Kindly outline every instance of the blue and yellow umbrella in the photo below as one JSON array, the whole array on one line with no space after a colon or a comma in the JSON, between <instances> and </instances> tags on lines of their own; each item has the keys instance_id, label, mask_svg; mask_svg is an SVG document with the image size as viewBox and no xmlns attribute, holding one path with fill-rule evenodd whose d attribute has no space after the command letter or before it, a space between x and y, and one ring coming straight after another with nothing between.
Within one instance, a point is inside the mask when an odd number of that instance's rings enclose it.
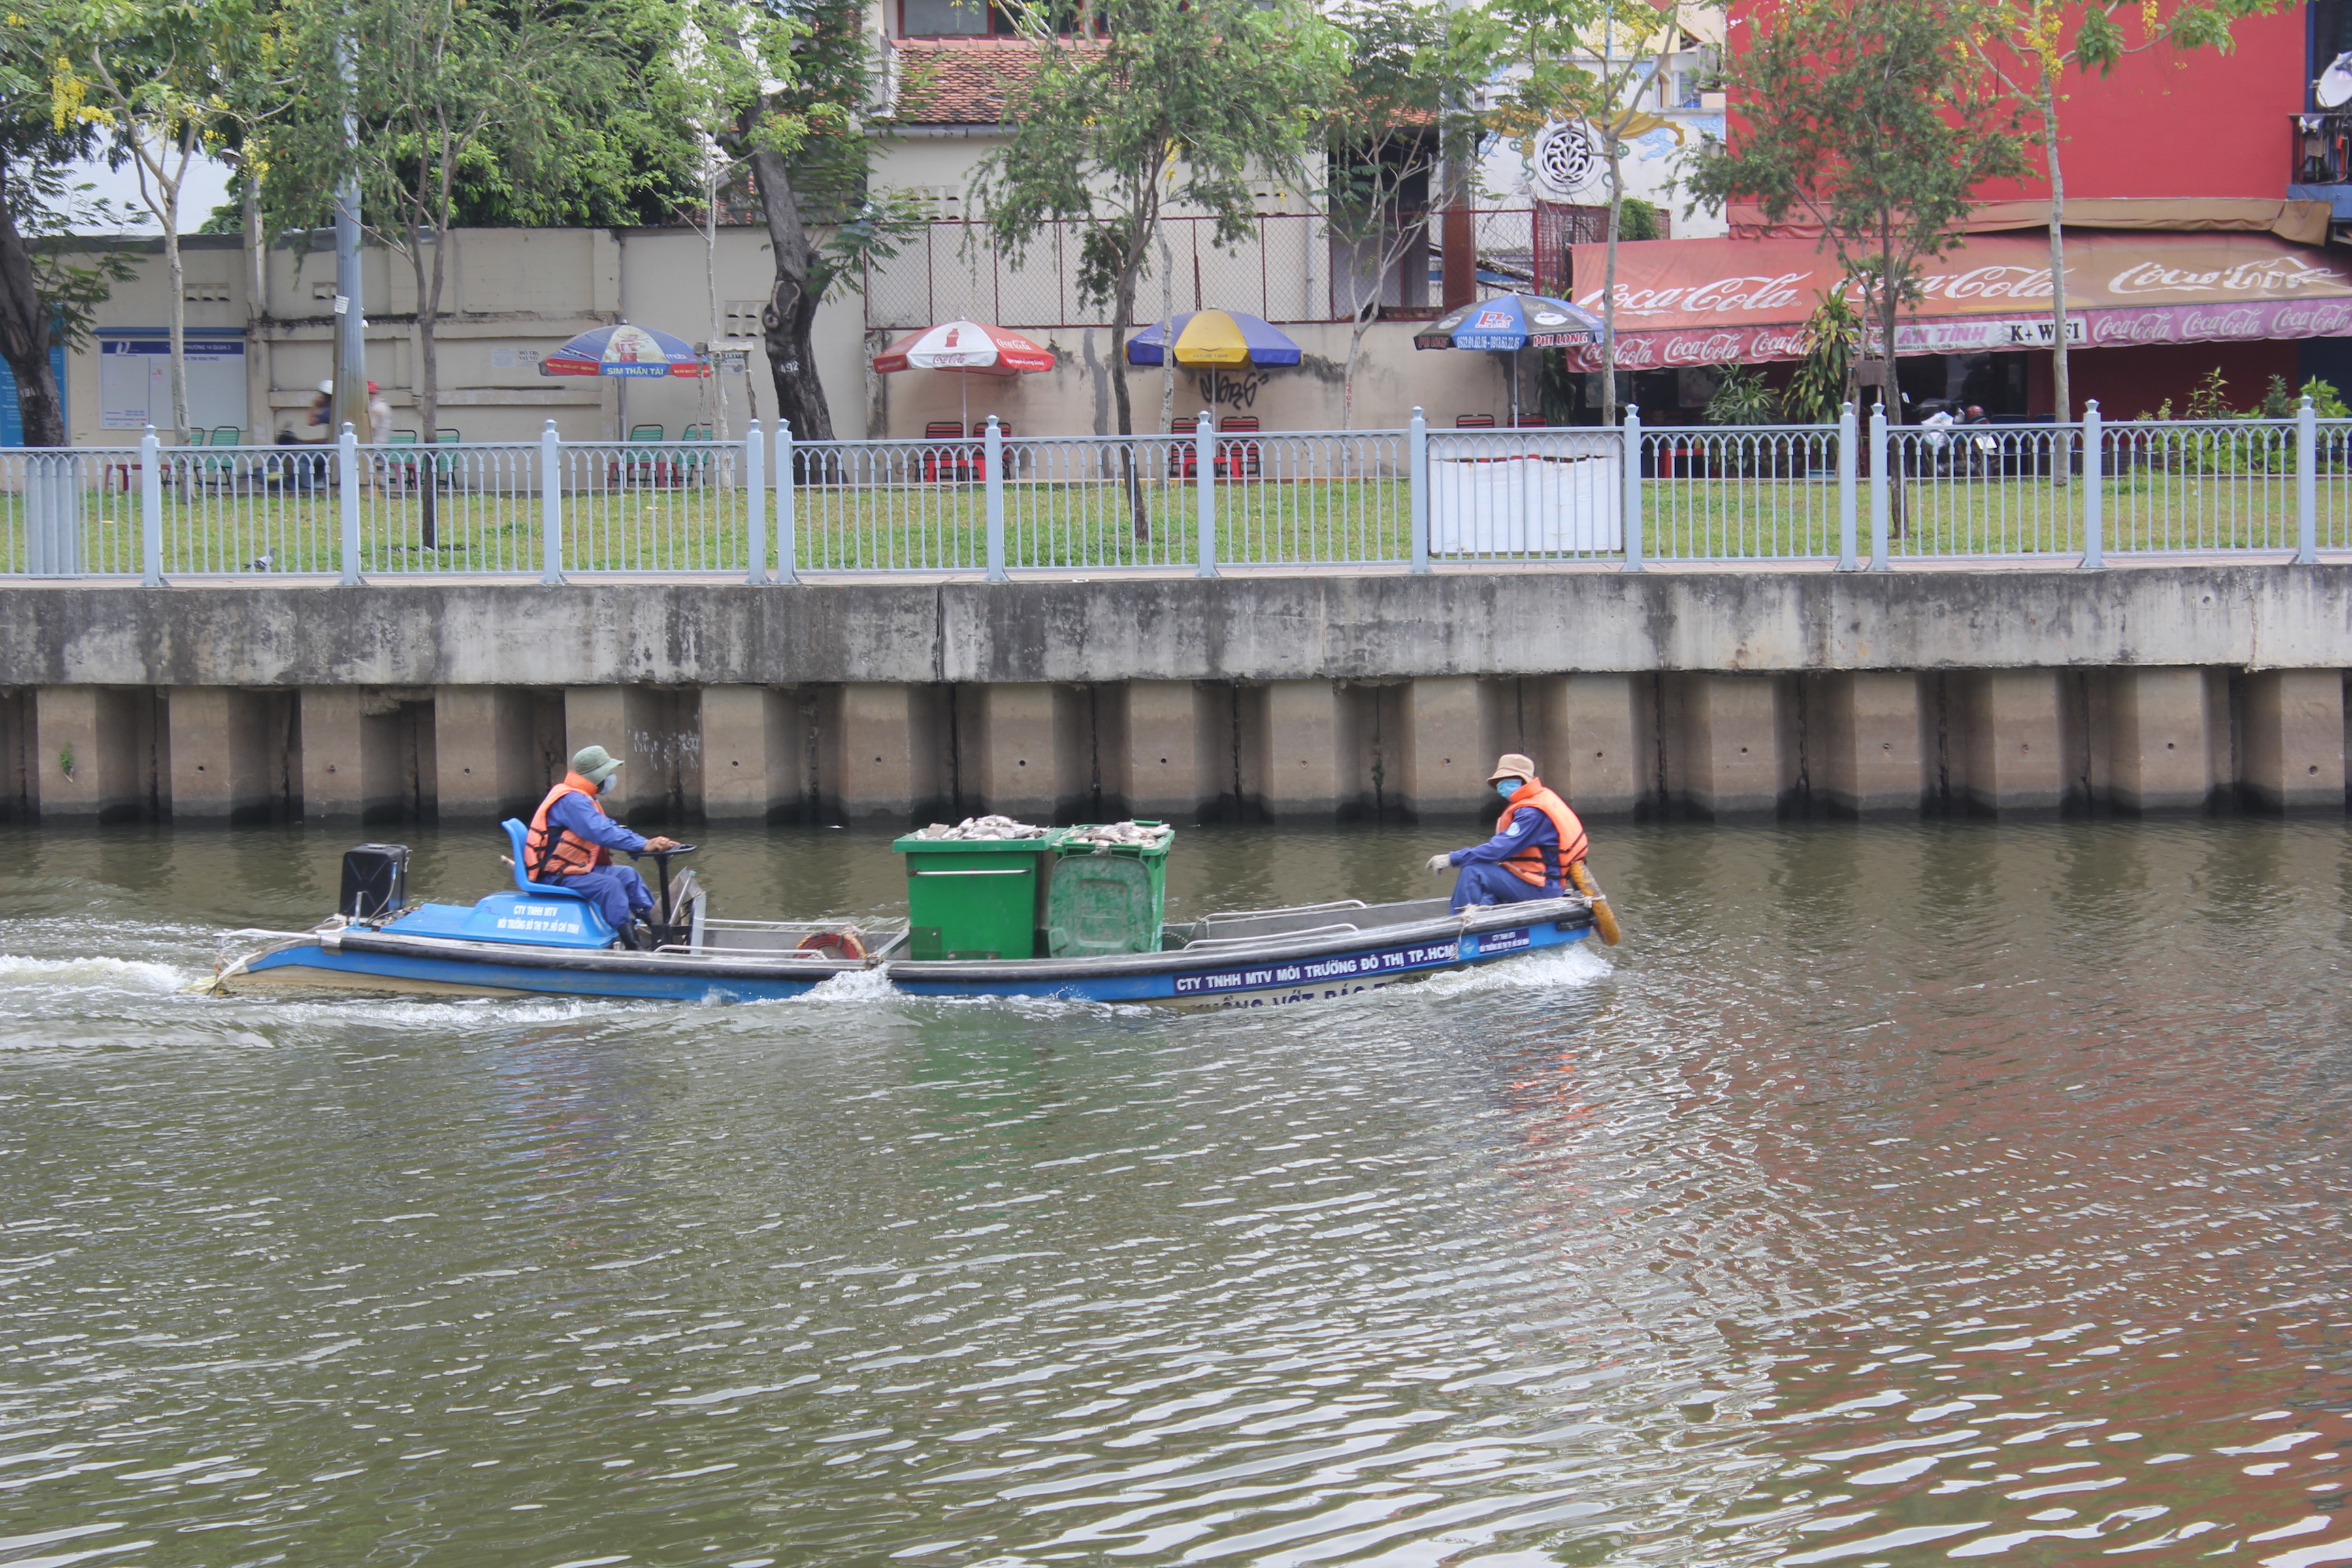
<instances>
[{"instance_id":1,"label":"blue and yellow umbrella","mask_svg":"<svg viewBox=\"0 0 2352 1568\"><path fill-rule=\"evenodd\" d=\"M1300 346L1278 330L1256 316L1218 310L1206 310L1180 315L1144 330L1127 344L1127 358L1133 364L1161 364L1172 341L1174 360L1177 364L1214 368L1243 365L1286 366L1301 363Z\"/></svg>"}]
</instances>

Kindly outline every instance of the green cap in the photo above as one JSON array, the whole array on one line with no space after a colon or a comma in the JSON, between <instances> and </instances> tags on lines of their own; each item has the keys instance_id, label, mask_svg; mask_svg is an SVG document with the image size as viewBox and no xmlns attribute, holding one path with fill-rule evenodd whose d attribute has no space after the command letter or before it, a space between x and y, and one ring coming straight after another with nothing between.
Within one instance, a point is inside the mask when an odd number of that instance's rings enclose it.
<instances>
[{"instance_id":1,"label":"green cap","mask_svg":"<svg viewBox=\"0 0 2352 1568\"><path fill-rule=\"evenodd\" d=\"M594 783L601 784L624 765L621 760L613 758L602 746L591 744L577 752L571 760L571 771Z\"/></svg>"}]
</instances>

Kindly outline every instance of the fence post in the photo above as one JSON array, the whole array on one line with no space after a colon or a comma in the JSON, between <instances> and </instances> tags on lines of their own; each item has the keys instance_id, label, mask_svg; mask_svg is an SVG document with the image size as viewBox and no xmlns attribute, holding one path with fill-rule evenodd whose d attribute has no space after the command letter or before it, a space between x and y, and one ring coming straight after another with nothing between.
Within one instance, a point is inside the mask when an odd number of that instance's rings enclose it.
<instances>
[{"instance_id":1,"label":"fence post","mask_svg":"<svg viewBox=\"0 0 2352 1568\"><path fill-rule=\"evenodd\" d=\"M752 585L763 585L769 581L767 560L767 487L764 469L765 440L756 416L750 421L744 443L745 472L744 476L750 563L746 583Z\"/></svg>"},{"instance_id":2,"label":"fence post","mask_svg":"<svg viewBox=\"0 0 2352 1568\"><path fill-rule=\"evenodd\" d=\"M2086 569L2099 569L2103 566L2104 504L2103 481L2104 459L2103 420L2096 399L2086 400L2082 419L2084 536L2084 554L2081 565Z\"/></svg>"},{"instance_id":3,"label":"fence post","mask_svg":"<svg viewBox=\"0 0 2352 1568\"><path fill-rule=\"evenodd\" d=\"M544 585L562 585L562 515L561 442L553 418L547 420L541 439L540 481L541 504L542 566L541 581Z\"/></svg>"},{"instance_id":4,"label":"fence post","mask_svg":"<svg viewBox=\"0 0 2352 1568\"><path fill-rule=\"evenodd\" d=\"M1212 415L1205 409L1200 413L1195 429L1198 554L1197 577L1208 578L1216 577L1214 461L1215 454Z\"/></svg>"},{"instance_id":5,"label":"fence post","mask_svg":"<svg viewBox=\"0 0 2352 1568\"><path fill-rule=\"evenodd\" d=\"M361 488L358 445L352 423L344 422L338 442L339 489L342 568L341 582L346 584L360 584L361 531Z\"/></svg>"},{"instance_id":6,"label":"fence post","mask_svg":"<svg viewBox=\"0 0 2352 1568\"><path fill-rule=\"evenodd\" d=\"M2301 399L2297 414L2297 466L2296 487L2298 537L2294 563L2312 564L2316 563L2316 500L2317 448L2316 417L2313 399L2307 395Z\"/></svg>"},{"instance_id":7,"label":"fence post","mask_svg":"<svg viewBox=\"0 0 2352 1568\"><path fill-rule=\"evenodd\" d=\"M986 520L987 581L997 584L1006 581L1005 526L1003 466L1003 434L997 416L990 414L985 426L983 453Z\"/></svg>"},{"instance_id":8,"label":"fence post","mask_svg":"<svg viewBox=\"0 0 2352 1568\"><path fill-rule=\"evenodd\" d=\"M1430 570L1430 538L1428 450L1428 428L1423 407L1413 407L1408 435L1409 525L1411 537L1411 572L1424 574Z\"/></svg>"},{"instance_id":9,"label":"fence post","mask_svg":"<svg viewBox=\"0 0 2352 1568\"><path fill-rule=\"evenodd\" d=\"M776 582L789 585L799 584L795 567L796 493L793 468L794 457L793 438L788 420L779 417L773 434L775 504L775 526L777 551Z\"/></svg>"},{"instance_id":10,"label":"fence post","mask_svg":"<svg viewBox=\"0 0 2352 1568\"><path fill-rule=\"evenodd\" d=\"M1644 571L1643 552L1643 493L1641 480L1642 431L1637 405L1626 405L1622 436L1623 471L1622 529L1626 572Z\"/></svg>"},{"instance_id":11,"label":"fence post","mask_svg":"<svg viewBox=\"0 0 2352 1568\"><path fill-rule=\"evenodd\" d=\"M1872 471L1870 480L1871 506L1871 555L1869 571L1889 570L1888 552L1890 496L1888 465L1890 444L1884 401L1873 405L1870 426Z\"/></svg>"},{"instance_id":12,"label":"fence post","mask_svg":"<svg viewBox=\"0 0 2352 1568\"><path fill-rule=\"evenodd\" d=\"M1839 539L1838 571L1851 572L1857 569L1858 504L1857 417L1854 403L1848 401L1842 404L1838 429Z\"/></svg>"},{"instance_id":13,"label":"fence post","mask_svg":"<svg viewBox=\"0 0 2352 1568\"><path fill-rule=\"evenodd\" d=\"M150 424L141 440L142 585L152 587L168 585L163 574L163 542L161 446L155 428ZM343 582L356 583L355 563L346 561Z\"/></svg>"}]
</instances>

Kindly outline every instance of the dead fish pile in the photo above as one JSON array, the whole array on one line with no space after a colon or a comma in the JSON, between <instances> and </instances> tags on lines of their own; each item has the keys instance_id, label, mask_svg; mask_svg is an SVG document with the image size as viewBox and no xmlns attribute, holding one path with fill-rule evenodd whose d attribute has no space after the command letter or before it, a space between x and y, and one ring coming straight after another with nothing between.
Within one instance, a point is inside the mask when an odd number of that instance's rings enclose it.
<instances>
[{"instance_id":1,"label":"dead fish pile","mask_svg":"<svg viewBox=\"0 0 2352 1568\"><path fill-rule=\"evenodd\" d=\"M1022 823L1000 814L967 818L954 826L935 823L917 832L911 837L931 840L983 841L1045 837L1049 829Z\"/></svg>"},{"instance_id":2,"label":"dead fish pile","mask_svg":"<svg viewBox=\"0 0 2352 1568\"><path fill-rule=\"evenodd\" d=\"M1098 852L1115 846L1132 847L1157 847L1171 836L1173 829L1163 824L1138 824L1133 819L1103 826L1082 826L1068 830L1064 837L1065 843L1072 847L1089 845L1097 847Z\"/></svg>"}]
</instances>

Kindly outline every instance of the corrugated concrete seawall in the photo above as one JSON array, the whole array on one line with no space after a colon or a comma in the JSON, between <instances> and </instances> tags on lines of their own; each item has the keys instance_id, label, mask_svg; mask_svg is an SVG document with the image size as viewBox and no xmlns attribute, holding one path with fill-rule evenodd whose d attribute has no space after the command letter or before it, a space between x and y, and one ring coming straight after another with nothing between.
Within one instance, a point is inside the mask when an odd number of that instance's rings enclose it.
<instances>
[{"instance_id":1,"label":"corrugated concrete seawall","mask_svg":"<svg viewBox=\"0 0 2352 1568\"><path fill-rule=\"evenodd\" d=\"M2346 670L2352 668L2352 566L2194 562L2107 570L1567 571L746 585L712 582L244 584L144 588L68 583L0 586L0 810L42 816L485 818L535 800L563 754L591 739L632 753L626 804L633 817L907 818L982 809L1059 816L1455 815L1483 810L1485 765L1497 750L1526 750L1589 812L1700 815L2345 808Z\"/></svg>"}]
</instances>

